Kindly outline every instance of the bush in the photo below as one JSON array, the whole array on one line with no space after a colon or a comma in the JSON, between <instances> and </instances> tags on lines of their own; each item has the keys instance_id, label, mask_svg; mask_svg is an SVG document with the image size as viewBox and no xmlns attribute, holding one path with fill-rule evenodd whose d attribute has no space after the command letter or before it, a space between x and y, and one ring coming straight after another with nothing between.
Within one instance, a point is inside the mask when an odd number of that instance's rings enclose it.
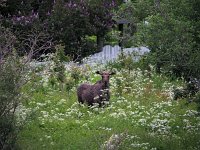
<instances>
[{"instance_id":1,"label":"bush","mask_svg":"<svg viewBox=\"0 0 200 150\"><path fill-rule=\"evenodd\" d=\"M130 72L132 70L136 68L137 68L136 60L138 56L138 54L136 52L130 53L127 54L122 51L119 55L117 59L118 60L113 61L115 62L108 63L108 66L111 68L116 68L117 70L126 69Z\"/></svg>"},{"instance_id":2,"label":"bush","mask_svg":"<svg viewBox=\"0 0 200 150\"><path fill-rule=\"evenodd\" d=\"M15 143L20 126L17 125L16 119L15 112L20 102L22 101L20 93L21 88L24 83L25 79L25 70L19 58L16 53L13 49L14 49L13 45L14 45L15 38L10 30L3 28L0 24L0 48L1 46L0 53L0 149L15 149L16 145Z\"/></svg>"},{"instance_id":3,"label":"bush","mask_svg":"<svg viewBox=\"0 0 200 150\"><path fill-rule=\"evenodd\" d=\"M15 119L15 111L17 107L20 102L20 87L19 83L21 83L21 79L20 74L16 73L19 68L16 61L15 62L15 58L12 57L7 59L4 63L0 64L0 71L1 69L0 76L0 149L9 149L15 147L15 141L17 137L17 132L19 128L17 127Z\"/></svg>"},{"instance_id":4,"label":"bush","mask_svg":"<svg viewBox=\"0 0 200 150\"><path fill-rule=\"evenodd\" d=\"M186 85L186 87L182 89L175 89L174 92L174 99L177 100L179 98L189 98L189 102L193 101L197 101L198 103L199 99L200 84L200 80L198 80L195 78L190 78Z\"/></svg>"},{"instance_id":5,"label":"bush","mask_svg":"<svg viewBox=\"0 0 200 150\"><path fill-rule=\"evenodd\" d=\"M135 35L135 43L138 43L138 45L148 46L151 51L151 56L157 69L157 73L164 73L171 76L180 78L183 77L186 79L191 76L194 77L199 78L200 65L199 60L200 56L198 42L199 41L197 37L199 32L199 28L196 28L198 23L197 20L199 20L199 15L194 16L193 14L199 14L194 12L200 11L195 7L199 5L192 0L190 4L185 0L180 2L176 1L168 1L164 0L157 5L157 10L156 14L146 14L146 17L138 24L137 28L137 32ZM153 5L149 1L149 5ZM174 6L178 6L175 10ZM143 14L143 12L140 13Z\"/></svg>"},{"instance_id":6,"label":"bush","mask_svg":"<svg viewBox=\"0 0 200 150\"><path fill-rule=\"evenodd\" d=\"M65 47L61 45L58 45L55 47L56 51L55 56L53 58L54 67L53 65L52 75L51 73L50 78L51 76L50 80L51 79L50 81L53 87L55 81L58 81L60 85L60 90L63 90L64 86L63 88L65 80L65 68L64 63L65 61L69 61L69 59L66 55L65 57L64 50Z\"/></svg>"}]
</instances>

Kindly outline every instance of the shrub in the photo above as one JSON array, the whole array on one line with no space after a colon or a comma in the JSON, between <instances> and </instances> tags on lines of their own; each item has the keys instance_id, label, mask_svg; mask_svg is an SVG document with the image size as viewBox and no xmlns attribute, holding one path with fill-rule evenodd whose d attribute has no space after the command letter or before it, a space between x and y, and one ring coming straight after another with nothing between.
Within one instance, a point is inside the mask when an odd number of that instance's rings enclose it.
<instances>
[{"instance_id":1,"label":"shrub","mask_svg":"<svg viewBox=\"0 0 200 150\"><path fill-rule=\"evenodd\" d=\"M63 88L65 80L65 70L64 63L65 61L69 61L69 59L66 55L65 57L64 50L65 47L61 45L58 45L55 47L56 51L55 55L53 59L54 62L53 75L55 75L56 79L60 84L61 91L62 89L63 91Z\"/></svg>"},{"instance_id":2,"label":"shrub","mask_svg":"<svg viewBox=\"0 0 200 150\"><path fill-rule=\"evenodd\" d=\"M83 76L81 68L76 66L73 66L71 69L71 76L75 81L75 83L76 85Z\"/></svg>"},{"instance_id":3,"label":"shrub","mask_svg":"<svg viewBox=\"0 0 200 150\"><path fill-rule=\"evenodd\" d=\"M21 75L18 70L20 69L18 65L18 63L15 58L11 56L5 60L4 58L4 63L0 63L0 71L1 69L0 76L0 125L0 149L9 149L14 147L15 145L15 141L17 137L17 132L19 128L17 127L15 119L15 111L20 102L20 99Z\"/></svg>"},{"instance_id":4,"label":"shrub","mask_svg":"<svg viewBox=\"0 0 200 150\"><path fill-rule=\"evenodd\" d=\"M19 62L16 56L13 52L13 47L15 39L11 31L5 28L0 25L0 48L1 46L0 53L0 149L9 149L15 145L15 141L17 136L16 131L17 131L15 119L14 114L17 107L19 103L20 89L20 85L19 85L21 77L19 71L20 73L20 67Z\"/></svg>"},{"instance_id":5,"label":"shrub","mask_svg":"<svg viewBox=\"0 0 200 150\"><path fill-rule=\"evenodd\" d=\"M151 14L155 4L151 2L147 3L150 5L150 10L137 26L137 32L134 37L135 41L138 45L148 46L151 51L151 55L156 66L158 74L162 72L168 75L179 78L183 77L186 79L191 76L194 77L199 78L200 65L199 61L198 61L200 57L199 52L199 48L198 44L199 38L198 39L199 27L198 29L199 24L197 20L199 20L199 15L192 15L194 14L198 14L199 10L196 6L199 6L199 2L193 1L189 4L186 0L180 1L182 2L168 0L168 1L165 0L156 4L156 10L158 11L153 13L155 14ZM139 6L135 5L137 10L140 10ZM144 6L141 8L145 8L146 4L141 4ZM146 13L140 11L141 15ZM174 6L178 6L175 10Z\"/></svg>"},{"instance_id":6,"label":"shrub","mask_svg":"<svg viewBox=\"0 0 200 150\"><path fill-rule=\"evenodd\" d=\"M21 90L22 86L26 83L27 79L27 73L28 69L25 67L27 62L28 62L29 57L24 57L27 59L26 60L19 57L16 52L14 47L15 41L15 37L12 32L8 29L1 26L1 23L0 25L0 79L0 149L14 149L17 147L16 143L16 139L18 135L18 132L24 123L23 121L21 125L17 123L16 109L17 110L19 105L22 101L23 99L21 94Z\"/></svg>"},{"instance_id":7,"label":"shrub","mask_svg":"<svg viewBox=\"0 0 200 150\"><path fill-rule=\"evenodd\" d=\"M137 53L130 53L126 54L122 51L118 57L116 61L115 59L115 61L108 64L108 66L112 68L116 68L117 70L126 69L130 72L132 70L135 68L136 68L136 61Z\"/></svg>"}]
</instances>

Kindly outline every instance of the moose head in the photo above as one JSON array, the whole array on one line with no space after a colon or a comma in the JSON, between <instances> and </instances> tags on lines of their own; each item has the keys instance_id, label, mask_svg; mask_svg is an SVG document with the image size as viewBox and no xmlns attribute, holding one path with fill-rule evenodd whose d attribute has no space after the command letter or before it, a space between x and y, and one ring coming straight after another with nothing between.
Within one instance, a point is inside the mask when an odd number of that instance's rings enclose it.
<instances>
[{"instance_id":1,"label":"moose head","mask_svg":"<svg viewBox=\"0 0 200 150\"><path fill-rule=\"evenodd\" d=\"M101 82L104 84L105 88L108 88L109 86L109 82L110 76L116 74L116 73L112 71L112 72L105 71L101 72L100 71L96 71L96 74L98 74L102 76L102 78Z\"/></svg>"}]
</instances>

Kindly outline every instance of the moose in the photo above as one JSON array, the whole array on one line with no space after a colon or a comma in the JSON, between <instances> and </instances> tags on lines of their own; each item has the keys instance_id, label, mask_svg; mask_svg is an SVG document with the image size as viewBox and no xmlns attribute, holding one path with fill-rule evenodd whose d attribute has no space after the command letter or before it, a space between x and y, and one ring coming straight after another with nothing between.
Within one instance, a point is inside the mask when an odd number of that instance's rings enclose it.
<instances>
[{"instance_id":1,"label":"moose","mask_svg":"<svg viewBox=\"0 0 200 150\"><path fill-rule=\"evenodd\" d=\"M110 75L114 75L116 73L114 72L110 72L106 71L100 72L101 71L96 71L96 73L102 76L102 79L98 81L93 85L85 83L80 85L77 89L78 102L82 104L84 103L84 102L90 106L91 106L96 103L97 105L98 103L100 107L101 106L105 104L105 103L109 101L110 97L109 88L109 81Z\"/></svg>"}]
</instances>

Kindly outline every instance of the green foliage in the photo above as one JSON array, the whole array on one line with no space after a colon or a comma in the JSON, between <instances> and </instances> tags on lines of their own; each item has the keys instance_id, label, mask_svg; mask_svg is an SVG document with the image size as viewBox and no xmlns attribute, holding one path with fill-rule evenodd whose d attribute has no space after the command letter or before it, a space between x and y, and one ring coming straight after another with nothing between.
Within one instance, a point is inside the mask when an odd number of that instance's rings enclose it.
<instances>
[{"instance_id":1,"label":"green foliage","mask_svg":"<svg viewBox=\"0 0 200 150\"><path fill-rule=\"evenodd\" d=\"M66 2L61 0L55 2L52 13L50 16L48 24L50 28L50 32L52 33L55 40L57 41L61 40L65 45L65 53L75 58L80 57L88 56L90 54L94 53L97 49L96 41L88 39L89 36L105 35L108 30L112 24L112 15L111 13L112 7L110 7L110 2L106 1L99 1L98 3L95 1L86 1L88 0L80 1L70 1Z\"/></svg>"},{"instance_id":2,"label":"green foliage","mask_svg":"<svg viewBox=\"0 0 200 150\"><path fill-rule=\"evenodd\" d=\"M7 115L5 116L1 116L0 119L0 141L1 143L0 148L3 150L15 148L17 147L16 142L17 137L18 133L18 130L15 124L16 123L13 117L13 115Z\"/></svg>"},{"instance_id":3,"label":"green foliage","mask_svg":"<svg viewBox=\"0 0 200 150\"><path fill-rule=\"evenodd\" d=\"M65 75L65 68L64 63L67 61L69 61L69 57L65 56L64 51L64 49L65 47L61 45L57 45L55 48L56 50L55 54L53 58L53 60L54 64L53 69L50 76L50 83L54 88L57 80L58 81L60 85L60 89L63 90L66 76Z\"/></svg>"},{"instance_id":4,"label":"green foliage","mask_svg":"<svg viewBox=\"0 0 200 150\"><path fill-rule=\"evenodd\" d=\"M60 44L58 45L56 45L55 48L56 51L55 56L55 61L58 61L63 63L64 62L69 62L70 60L71 59L67 56L65 54L64 49L65 51L65 46L64 46Z\"/></svg>"},{"instance_id":5,"label":"green foliage","mask_svg":"<svg viewBox=\"0 0 200 150\"><path fill-rule=\"evenodd\" d=\"M171 76L182 77L194 76L199 78L200 72L199 37L199 1L193 0L168 0L156 1L134 0L118 7L117 16L131 21L130 26L125 26L125 46L131 46L135 41L139 45L150 47L151 53L141 58L139 62L135 63L134 54L126 55L122 53L117 61L105 67L118 70L117 75L110 79L111 103L106 108L92 107L77 104L76 88L79 83L83 83L87 81L95 83L100 77L93 74L99 66L90 69L86 69L75 66L65 69L64 62L69 60L68 54L73 58L87 55L96 51L89 48L97 41L96 37L105 35L113 24L112 17L113 6L107 0L99 1L91 0L69 1L59 0L54 3L49 0L43 0L41 4L37 1L8 0L0 3L0 13L4 18L0 20L4 26L9 26L17 36L16 37L6 28L1 26L0 31L0 128L0 149L14 149L16 139L20 149L101 149L105 148L120 149L174 149L178 150L187 149L200 149L199 118L199 92L193 97L190 104L182 97L177 101L173 101L174 94L173 90L183 88L184 82L175 80L171 82L169 77L155 74L154 69ZM21 93L21 86L25 79L22 72L21 60L13 51L15 44L17 51L21 54L28 52L37 52L45 47L48 52L52 51L48 44L53 45L61 42L65 45L56 45L55 56L49 66L50 70L39 69L27 77L32 79L28 84L24 85ZM28 111L34 111L35 115L23 129L18 137L19 126L19 119L15 110L22 111L24 115L19 114L20 118L26 116ZM108 41L112 43L118 42L119 33L108 33ZM20 94L29 95L29 101L23 103L22 108L18 106L22 99ZM18 43L13 44L16 39ZM137 31L136 36L132 35Z\"/></svg>"},{"instance_id":6,"label":"green foliage","mask_svg":"<svg viewBox=\"0 0 200 150\"><path fill-rule=\"evenodd\" d=\"M190 15L193 14L193 6L186 0L184 1L162 1L159 3L155 2L157 12L146 14L142 21L138 24L138 28L135 37L135 39L139 45L144 45L148 46L151 51L151 57L155 64L158 72L163 72L171 76L182 77L186 78L190 76L199 78L199 73L200 67L197 58L199 58L199 54L197 46L195 48L196 38L193 36L199 31L195 31L196 22L190 20L192 19ZM151 7L153 5L149 3Z\"/></svg>"},{"instance_id":7,"label":"green foliage","mask_svg":"<svg viewBox=\"0 0 200 150\"><path fill-rule=\"evenodd\" d=\"M55 57L55 63L54 72L56 75L57 80L61 83L63 83L65 79L65 73L64 75L65 71L64 73L65 70L63 62L60 61L62 60L58 60L60 59Z\"/></svg>"},{"instance_id":8,"label":"green foliage","mask_svg":"<svg viewBox=\"0 0 200 150\"><path fill-rule=\"evenodd\" d=\"M19 103L20 90L19 88L20 78L20 74L16 74L16 69L19 67L14 63L18 63L13 59L15 59L13 56L12 58L8 58L4 64L0 64L0 71L1 69L0 76L0 144L1 142L0 147L2 149L9 149L13 147L15 147L15 143L17 136L18 127L16 125L14 114L17 107Z\"/></svg>"},{"instance_id":9,"label":"green foliage","mask_svg":"<svg viewBox=\"0 0 200 150\"><path fill-rule=\"evenodd\" d=\"M133 3L129 1L129 2L123 4L119 6L119 7L115 12L115 16L112 18L116 21L123 20L129 22L123 25L123 37L119 37L118 40L123 41L123 46L125 47L129 47L133 46L134 40L133 41L133 36L136 31L136 25L137 19L135 15L136 12L135 8L134 3Z\"/></svg>"},{"instance_id":10,"label":"green foliage","mask_svg":"<svg viewBox=\"0 0 200 150\"><path fill-rule=\"evenodd\" d=\"M116 78L116 96L122 96L123 89L122 85L123 85L121 78Z\"/></svg>"},{"instance_id":11,"label":"green foliage","mask_svg":"<svg viewBox=\"0 0 200 150\"><path fill-rule=\"evenodd\" d=\"M58 89L58 83L59 85L60 90L65 91L65 89L68 93L68 96L70 91L74 86L75 85L77 85L79 81L82 76L81 69L75 66L77 65L71 66L71 71L69 72L66 71L65 64L69 62L69 57L64 54L64 51L65 47L61 45L58 45L55 47L56 51L52 58L53 62L49 68L48 72L50 72L50 74L47 80L48 80L48 84L50 84L54 89Z\"/></svg>"},{"instance_id":12,"label":"green foliage","mask_svg":"<svg viewBox=\"0 0 200 150\"><path fill-rule=\"evenodd\" d=\"M200 92L197 92L194 98L194 101L198 103L199 106L198 109L200 112Z\"/></svg>"},{"instance_id":13,"label":"green foliage","mask_svg":"<svg viewBox=\"0 0 200 150\"><path fill-rule=\"evenodd\" d=\"M138 56L139 55L135 52L126 54L126 53L122 51L119 55L117 59L113 62L111 62L107 65L111 68L114 68L118 70L125 69L129 70L129 72L138 66L136 66L137 64L135 63Z\"/></svg>"},{"instance_id":14,"label":"green foliage","mask_svg":"<svg viewBox=\"0 0 200 150\"><path fill-rule=\"evenodd\" d=\"M141 58L137 61L139 62L136 62L136 65L143 70L150 70L150 65L154 63L152 61L155 59L151 58L152 57L148 55L150 54L143 54L145 55L139 57Z\"/></svg>"},{"instance_id":15,"label":"green foliage","mask_svg":"<svg viewBox=\"0 0 200 150\"><path fill-rule=\"evenodd\" d=\"M13 51L13 46L15 41L15 37L14 36L10 30L5 28L0 25L0 34L1 32L0 39L1 43L0 50L0 149L8 149L15 148L16 146L16 140L18 132L20 126L17 125L16 122L15 112L21 100L20 94L21 87L25 80L27 80L22 78L22 72L23 68L18 56L14 50Z\"/></svg>"},{"instance_id":16,"label":"green foliage","mask_svg":"<svg viewBox=\"0 0 200 150\"><path fill-rule=\"evenodd\" d=\"M105 44L108 44L113 45L113 46L118 44L120 39L120 32L115 30L112 30L106 34L105 39Z\"/></svg>"},{"instance_id":17,"label":"green foliage","mask_svg":"<svg viewBox=\"0 0 200 150\"><path fill-rule=\"evenodd\" d=\"M83 76L80 68L75 66L74 65L71 69L71 76L75 81L76 85L78 83L82 76Z\"/></svg>"},{"instance_id":18,"label":"green foliage","mask_svg":"<svg viewBox=\"0 0 200 150\"><path fill-rule=\"evenodd\" d=\"M40 56L44 53L48 53L53 51L53 45L57 45L61 40L65 47L65 54L68 54L71 58L75 59L79 59L78 61L84 57L94 53L97 49L97 41L88 39L88 36L103 36L109 31L113 24L112 17L112 11L115 6L114 2L110 0L103 1L83 0L72 1L60 0L53 1L51 0L44 0L41 2L34 0L27 1L19 0L10 0L8 1L3 1L0 6L0 14L2 17L0 18L4 26L11 28L17 38L17 42L15 47L21 55L23 55L31 51L35 52L34 58L38 58Z\"/></svg>"},{"instance_id":19,"label":"green foliage","mask_svg":"<svg viewBox=\"0 0 200 150\"><path fill-rule=\"evenodd\" d=\"M88 41L96 43L97 39L97 37L93 35L94 36L86 36L86 40L88 40Z\"/></svg>"},{"instance_id":20,"label":"green foliage","mask_svg":"<svg viewBox=\"0 0 200 150\"><path fill-rule=\"evenodd\" d=\"M179 87L185 84L181 81L168 82L171 80L165 76L155 74L154 69L152 69L151 78L150 78L141 72L143 71L137 68L130 71L126 69L122 69L114 76L110 80L111 99L109 104L106 108L93 107L89 108L84 105L77 104L76 85L70 90L70 96L60 91L58 91L48 87L48 93L38 92L34 92L28 103L24 103L24 106L28 109L34 109L36 113L37 117L33 118L24 128L20 133L18 140L21 149L97 149L111 147L122 149L162 149L166 150L174 148L178 150L199 148L199 132L197 132L199 127L199 118L196 103L188 103L184 100L176 101L172 101L172 91L174 86ZM85 82L84 76L87 74L92 74L91 70L85 71L81 69L82 76L79 82ZM96 82L98 76L94 75L90 75L89 82ZM30 91L31 86L22 92ZM71 72L70 68L67 72ZM68 80L72 80L70 76Z\"/></svg>"},{"instance_id":21,"label":"green foliage","mask_svg":"<svg viewBox=\"0 0 200 150\"><path fill-rule=\"evenodd\" d=\"M71 77L67 77L65 83L65 89L67 92L69 97L72 87L73 88L77 81L76 80L74 81L75 80Z\"/></svg>"}]
</instances>

